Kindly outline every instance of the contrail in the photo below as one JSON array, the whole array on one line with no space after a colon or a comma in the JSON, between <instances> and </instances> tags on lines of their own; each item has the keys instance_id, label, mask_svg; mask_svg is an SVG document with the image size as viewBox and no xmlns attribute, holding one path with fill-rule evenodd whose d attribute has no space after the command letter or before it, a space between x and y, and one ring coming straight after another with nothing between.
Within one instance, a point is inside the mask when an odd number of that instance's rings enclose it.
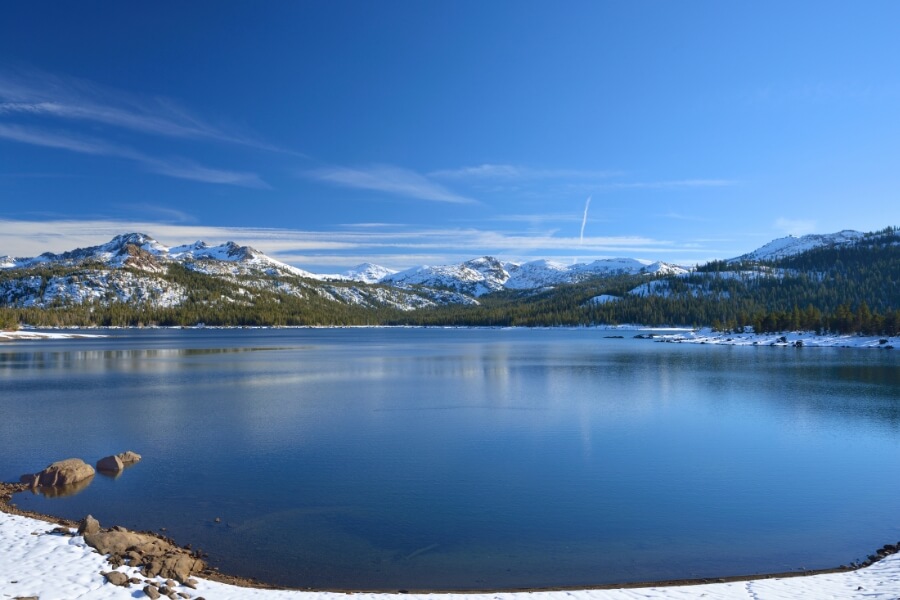
<instances>
[{"instance_id":1,"label":"contrail","mask_svg":"<svg viewBox=\"0 0 900 600\"><path fill-rule=\"evenodd\" d=\"M582 245L583 239L584 231L588 215L588 211L592 196L589 196L586 201L583 218L580 231L580 235L579 244Z\"/></svg>"}]
</instances>

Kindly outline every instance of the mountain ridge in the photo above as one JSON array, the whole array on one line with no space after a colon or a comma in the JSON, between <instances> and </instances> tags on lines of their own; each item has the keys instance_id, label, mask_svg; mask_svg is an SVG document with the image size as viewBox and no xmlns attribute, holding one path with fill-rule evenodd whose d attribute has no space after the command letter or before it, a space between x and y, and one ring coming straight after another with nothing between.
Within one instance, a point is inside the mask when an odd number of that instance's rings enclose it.
<instances>
[{"instance_id":1,"label":"mountain ridge","mask_svg":"<svg viewBox=\"0 0 900 600\"><path fill-rule=\"evenodd\" d=\"M34 257L0 256L0 270L26 268L43 264L74 266L92 260L114 267L128 266L151 271L160 267L155 262L181 262L216 261L279 271L314 280L345 280L366 283L400 283L406 285L423 285L427 280L443 287L455 287L439 280L441 275L483 285L480 295L506 287L513 289L533 289L553 284L572 283L590 276L614 273L645 273L665 275L682 274L692 269L672 263L622 257L597 259L591 262L568 265L551 259L539 259L523 262L504 261L488 255L449 265L421 265L398 271L368 261L339 274L318 274L279 261L250 246L242 246L231 240L213 247L201 240L189 244L167 247L146 233L132 232L120 234L103 244L58 253L46 252ZM818 248L854 244L868 235L854 230L843 230L830 234L812 234L796 237L791 235L773 240L750 252L724 261L728 263L776 260Z\"/></svg>"},{"instance_id":2,"label":"mountain ridge","mask_svg":"<svg viewBox=\"0 0 900 600\"><path fill-rule=\"evenodd\" d=\"M894 227L866 234L847 230L833 234L782 238L730 261L714 261L691 269L643 259L603 259L570 265L547 259L516 263L485 255L454 265L414 267L398 273L367 262L341 275L317 275L280 262L251 247L229 242L213 246L201 241L169 247L142 233L121 234L104 244L30 258L0 258L0 311L23 310L17 318L53 322L125 324L132 322L251 324L426 324L539 325L629 322L710 325L714 317L725 323L744 322L765 311L783 311L813 303L830 312L862 302L887 315L900 301L900 236Z\"/></svg>"}]
</instances>

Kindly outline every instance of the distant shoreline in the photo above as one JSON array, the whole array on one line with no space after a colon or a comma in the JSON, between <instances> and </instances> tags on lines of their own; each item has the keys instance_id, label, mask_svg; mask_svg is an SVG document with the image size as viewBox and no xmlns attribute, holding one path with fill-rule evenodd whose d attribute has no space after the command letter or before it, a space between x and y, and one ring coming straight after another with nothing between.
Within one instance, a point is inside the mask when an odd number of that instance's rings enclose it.
<instances>
[{"instance_id":1,"label":"distant shoreline","mask_svg":"<svg viewBox=\"0 0 900 600\"><path fill-rule=\"evenodd\" d=\"M527 327L521 326L504 326L414 325L343 325L321 326L195 326L101 327L27 327L14 331L0 331L0 342L44 340L105 338L110 336L100 333L92 333L100 330L122 331L139 330L261 330L348 329L443 329L466 330L567 330L636 331L645 332L640 337L658 342L737 346L750 346L832 348L872 348L890 350L900 346L900 336L867 336L852 334L819 334L809 331L776 332L770 333L736 333L716 332L709 328L628 325L550 326Z\"/></svg>"},{"instance_id":2,"label":"distant shoreline","mask_svg":"<svg viewBox=\"0 0 900 600\"><path fill-rule=\"evenodd\" d=\"M872 348L890 350L900 345L900 336L868 336L849 334L819 334L801 331L766 333L733 333L715 332L708 328L703 328L685 333L677 333L660 335L652 334L648 337L658 342L740 346L756 346L804 348L808 347L821 348Z\"/></svg>"}]
</instances>

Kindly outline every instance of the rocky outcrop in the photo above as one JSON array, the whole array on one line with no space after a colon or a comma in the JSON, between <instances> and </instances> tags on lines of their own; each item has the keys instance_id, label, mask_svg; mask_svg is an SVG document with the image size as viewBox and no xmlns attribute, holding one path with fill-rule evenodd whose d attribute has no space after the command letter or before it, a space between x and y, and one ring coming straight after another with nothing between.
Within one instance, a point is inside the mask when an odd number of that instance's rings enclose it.
<instances>
[{"instance_id":1,"label":"rocky outcrop","mask_svg":"<svg viewBox=\"0 0 900 600\"><path fill-rule=\"evenodd\" d=\"M166 540L152 534L131 532L119 526L106 531L101 530L84 534L85 542L102 554L109 555L108 561L115 566L126 564L140 569L143 575L150 578L159 576L172 579L182 583L188 582L192 574L200 573L205 567L205 563L189 551L178 547Z\"/></svg>"},{"instance_id":2,"label":"rocky outcrop","mask_svg":"<svg viewBox=\"0 0 900 600\"><path fill-rule=\"evenodd\" d=\"M28 474L21 476L20 481L32 487L53 487L68 486L90 479L95 473L94 468L77 458L71 458L53 463L43 470L34 474Z\"/></svg>"},{"instance_id":3,"label":"rocky outcrop","mask_svg":"<svg viewBox=\"0 0 900 600\"><path fill-rule=\"evenodd\" d=\"M93 534L100 532L100 525L98 520L91 515L87 515L78 523L77 533L81 535Z\"/></svg>"}]
</instances>

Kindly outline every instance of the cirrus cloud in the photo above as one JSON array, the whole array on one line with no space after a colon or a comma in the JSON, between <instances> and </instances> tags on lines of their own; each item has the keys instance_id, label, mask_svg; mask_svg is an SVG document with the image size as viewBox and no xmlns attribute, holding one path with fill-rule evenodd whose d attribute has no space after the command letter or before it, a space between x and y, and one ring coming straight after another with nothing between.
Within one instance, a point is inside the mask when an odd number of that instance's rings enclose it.
<instances>
[{"instance_id":1,"label":"cirrus cloud","mask_svg":"<svg viewBox=\"0 0 900 600\"><path fill-rule=\"evenodd\" d=\"M456 193L412 170L388 165L376 165L367 167L353 168L338 166L326 167L302 172L304 177L344 187L387 193L393 195L428 201L461 204L476 204L476 200Z\"/></svg>"}]
</instances>

